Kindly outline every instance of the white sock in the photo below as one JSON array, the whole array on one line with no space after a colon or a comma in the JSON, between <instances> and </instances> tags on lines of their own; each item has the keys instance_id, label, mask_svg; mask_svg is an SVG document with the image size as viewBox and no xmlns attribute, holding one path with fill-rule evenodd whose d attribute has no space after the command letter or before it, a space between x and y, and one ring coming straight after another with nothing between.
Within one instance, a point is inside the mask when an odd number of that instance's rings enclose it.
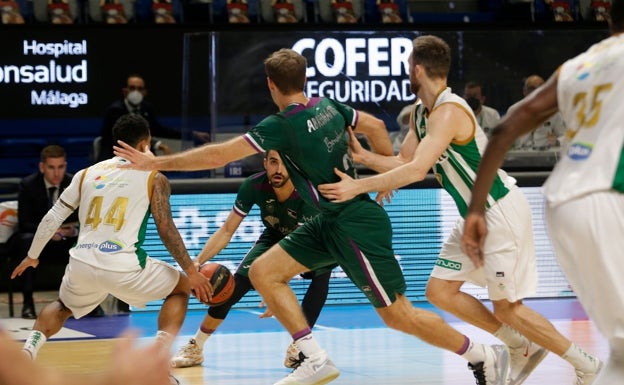
<instances>
[{"instance_id":1,"label":"white sock","mask_svg":"<svg viewBox=\"0 0 624 385\"><path fill-rule=\"evenodd\" d=\"M584 373L594 373L597 369L599 365L599 360L587 353L573 342L570 347L561 357L565 360L569 362L574 368Z\"/></svg>"},{"instance_id":2,"label":"white sock","mask_svg":"<svg viewBox=\"0 0 624 385\"><path fill-rule=\"evenodd\" d=\"M494 334L494 335L509 347L512 348L517 348L525 345L528 341L525 337L516 330L506 324L502 324L501 328L498 329Z\"/></svg>"},{"instance_id":3,"label":"white sock","mask_svg":"<svg viewBox=\"0 0 624 385\"><path fill-rule=\"evenodd\" d=\"M200 329L198 329L194 337L194 339L199 347L203 348L205 341L213 334L204 332Z\"/></svg>"},{"instance_id":4,"label":"white sock","mask_svg":"<svg viewBox=\"0 0 624 385\"><path fill-rule=\"evenodd\" d=\"M484 345L470 341L468 348L461 356L462 357L472 364L474 364L485 361L485 350Z\"/></svg>"},{"instance_id":5,"label":"white sock","mask_svg":"<svg viewBox=\"0 0 624 385\"><path fill-rule=\"evenodd\" d=\"M322 350L320 346L315 339L311 333L294 341L296 345L303 354L307 357L309 357L314 354L321 352Z\"/></svg>"},{"instance_id":6,"label":"white sock","mask_svg":"<svg viewBox=\"0 0 624 385\"><path fill-rule=\"evenodd\" d=\"M36 359L39 350L47 340L46 336L42 332L37 330L32 330L23 347L23 350L29 352L32 359Z\"/></svg>"}]
</instances>

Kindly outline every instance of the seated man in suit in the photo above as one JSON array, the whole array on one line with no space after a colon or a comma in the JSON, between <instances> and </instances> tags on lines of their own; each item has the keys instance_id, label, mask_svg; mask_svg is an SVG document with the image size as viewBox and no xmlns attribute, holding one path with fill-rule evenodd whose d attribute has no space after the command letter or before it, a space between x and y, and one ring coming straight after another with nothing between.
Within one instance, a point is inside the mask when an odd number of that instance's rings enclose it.
<instances>
[{"instance_id":1,"label":"seated man in suit","mask_svg":"<svg viewBox=\"0 0 624 385\"><path fill-rule=\"evenodd\" d=\"M70 184L72 175L67 172L66 151L58 145L51 145L44 148L41 152L38 172L32 174L22 179L19 186L18 197L18 229L12 240L15 256L25 256L30 247L38 225L51 206L66 187ZM77 229L78 221L77 214L72 214L62 225L44 249L41 258L42 262L55 260L55 264L67 264L69 256L69 250L74 244L77 238ZM35 288L35 269L27 269L22 276L22 288L23 298L22 318L31 319L36 318L33 296L33 292ZM61 273L58 277L57 286L60 285Z\"/></svg>"}]
</instances>

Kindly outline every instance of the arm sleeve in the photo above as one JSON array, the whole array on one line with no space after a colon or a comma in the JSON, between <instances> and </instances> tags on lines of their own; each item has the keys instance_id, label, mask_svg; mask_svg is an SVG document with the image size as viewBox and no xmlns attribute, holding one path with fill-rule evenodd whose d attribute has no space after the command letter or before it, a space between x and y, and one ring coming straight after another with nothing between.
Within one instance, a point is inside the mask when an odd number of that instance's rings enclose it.
<instances>
[{"instance_id":1,"label":"arm sleeve","mask_svg":"<svg viewBox=\"0 0 624 385\"><path fill-rule=\"evenodd\" d=\"M358 120L358 111L349 106L332 100L334 105L341 115L346 119L347 125L355 128L357 124Z\"/></svg>"},{"instance_id":2,"label":"arm sleeve","mask_svg":"<svg viewBox=\"0 0 624 385\"><path fill-rule=\"evenodd\" d=\"M264 152L270 149L281 151L286 150L289 144L288 139L290 136L286 130L284 119L274 114L264 119L248 132L245 135L246 139L260 152Z\"/></svg>"},{"instance_id":3,"label":"arm sleeve","mask_svg":"<svg viewBox=\"0 0 624 385\"><path fill-rule=\"evenodd\" d=\"M233 209L239 216L245 217L250 211L254 204L252 191L253 188L252 183L250 178L247 178L241 185L238 191L234 205Z\"/></svg>"},{"instance_id":4,"label":"arm sleeve","mask_svg":"<svg viewBox=\"0 0 624 385\"><path fill-rule=\"evenodd\" d=\"M27 255L33 259L37 259L43 249L58 229L63 223L65 219L73 213L78 205L80 194L80 182L84 170L81 170L73 179L69 187L64 191L56 202L43 218L39 224L35 233L33 241Z\"/></svg>"}]
</instances>

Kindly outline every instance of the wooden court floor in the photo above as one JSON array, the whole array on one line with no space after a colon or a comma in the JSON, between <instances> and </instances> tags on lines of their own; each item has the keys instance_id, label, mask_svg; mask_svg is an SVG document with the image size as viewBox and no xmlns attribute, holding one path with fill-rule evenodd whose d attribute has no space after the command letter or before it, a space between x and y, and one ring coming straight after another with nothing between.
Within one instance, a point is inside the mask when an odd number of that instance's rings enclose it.
<instances>
[{"instance_id":1,"label":"wooden court floor","mask_svg":"<svg viewBox=\"0 0 624 385\"><path fill-rule=\"evenodd\" d=\"M362 328L348 329L324 327L314 331L317 337L341 371L341 376L331 384L356 385L444 385L475 384L471 374L467 369L465 361L451 353L444 352L407 335L384 328ZM174 369L174 375L179 378L182 384L193 385L270 385L289 373L288 369L282 367L283 354L290 338L283 332L257 332L216 334L206 343L204 351L205 360L202 366L190 368ZM86 372L100 369L106 357L111 354L112 339L72 341L50 341L42 349L38 359L45 364L64 368L69 371ZM588 351L604 359L608 352L608 346L589 320L555 320L554 325L564 334ZM525 385L571 385L574 380L574 370L563 359L551 353L526 381ZM479 341L497 343L496 339L477 329L462 323L452 323L456 328ZM186 335L177 338L173 351L190 337Z\"/></svg>"}]
</instances>

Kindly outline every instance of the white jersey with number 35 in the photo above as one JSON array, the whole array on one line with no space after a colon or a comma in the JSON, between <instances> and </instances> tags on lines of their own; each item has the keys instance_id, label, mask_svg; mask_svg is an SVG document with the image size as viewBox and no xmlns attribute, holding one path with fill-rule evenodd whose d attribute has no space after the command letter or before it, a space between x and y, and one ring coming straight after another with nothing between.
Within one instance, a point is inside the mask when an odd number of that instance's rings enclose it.
<instances>
[{"instance_id":1,"label":"white jersey with number 35","mask_svg":"<svg viewBox=\"0 0 624 385\"><path fill-rule=\"evenodd\" d=\"M145 237L145 229L150 213L151 184L156 171L149 172L118 168L118 165L125 163L124 159L116 157L92 166L79 172L66 192L71 204L79 204L80 231L76 246L70 250L71 257L103 270L124 272L141 270L145 265L146 253L141 247Z\"/></svg>"},{"instance_id":2,"label":"white jersey with number 35","mask_svg":"<svg viewBox=\"0 0 624 385\"><path fill-rule=\"evenodd\" d=\"M558 76L557 94L559 107L567 126L567 145L561 159L554 169L544 186L546 199L553 206L595 191L607 191L613 189L624 193L624 59L624 33L606 39L594 45L584 53L566 62L561 66Z\"/></svg>"}]
</instances>

